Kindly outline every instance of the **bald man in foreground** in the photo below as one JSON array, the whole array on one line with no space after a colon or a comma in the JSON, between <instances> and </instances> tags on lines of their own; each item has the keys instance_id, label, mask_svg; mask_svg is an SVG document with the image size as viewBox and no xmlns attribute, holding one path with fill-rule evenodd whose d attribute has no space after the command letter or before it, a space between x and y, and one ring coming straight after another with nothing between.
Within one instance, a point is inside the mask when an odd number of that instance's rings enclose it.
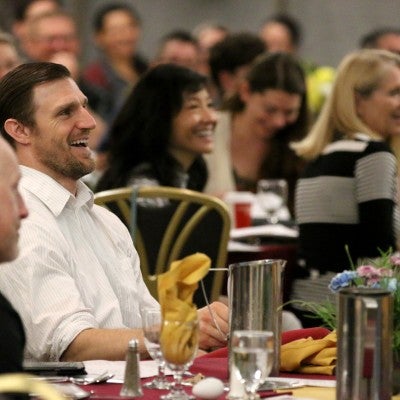
<instances>
[{"instance_id":1,"label":"bald man in foreground","mask_svg":"<svg viewBox=\"0 0 400 400\"><path fill-rule=\"evenodd\" d=\"M0 137L0 263L13 260L18 256L18 245L19 229L22 219L29 215L18 190L18 185L20 178L20 172L16 157L11 147L4 139ZM0 319L1 323L0 336L0 373L17 372L22 370L23 353L25 342L25 336L21 320L19 316L7 299L0 292Z\"/></svg>"}]
</instances>

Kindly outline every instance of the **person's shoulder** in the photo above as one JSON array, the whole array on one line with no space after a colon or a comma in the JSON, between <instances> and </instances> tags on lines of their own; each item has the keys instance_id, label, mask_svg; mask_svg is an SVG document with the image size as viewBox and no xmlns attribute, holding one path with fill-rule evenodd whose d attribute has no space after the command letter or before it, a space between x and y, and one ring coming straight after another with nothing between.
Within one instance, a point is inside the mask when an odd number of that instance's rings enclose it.
<instances>
[{"instance_id":1,"label":"person's shoulder","mask_svg":"<svg viewBox=\"0 0 400 400\"><path fill-rule=\"evenodd\" d=\"M337 152L341 152L352 153L364 156L366 154L375 152L380 151L386 151L390 152L390 149L387 143L381 140L375 139L365 134L361 133L357 133L353 138L343 138L339 140L336 140L331 143L327 145L322 154L328 154Z\"/></svg>"},{"instance_id":2,"label":"person's shoulder","mask_svg":"<svg viewBox=\"0 0 400 400\"><path fill-rule=\"evenodd\" d=\"M152 163L148 162L143 162L134 167L131 172L129 178L128 185L139 186L159 186L159 180L158 182L156 171Z\"/></svg>"},{"instance_id":3,"label":"person's shoulder","mask_svg":"<svg viewBox=\"0 0 400 400\"><path fill-rule=\"evenodd\" d=\"M368 154L380 152L384 152L391 153L390 145L385 141L380 139L375 139L363 134L357 134L356 139L358 141L364 143L365 147L364 152L364 154Z\"/></svg>"},{"instance_id":4,"label":"person's shoulder","mask_svg":"<svg viewBox=\"0 0 400 400\"><path fill-rule=\"evenodd\" d=\"M106 208L95 203L93 205L92 212L104 222L107 223L105 224L111 223L119 225L119 224L123 225L123 224L119 217L114 213Z\"/></svg>"}]
</instances>

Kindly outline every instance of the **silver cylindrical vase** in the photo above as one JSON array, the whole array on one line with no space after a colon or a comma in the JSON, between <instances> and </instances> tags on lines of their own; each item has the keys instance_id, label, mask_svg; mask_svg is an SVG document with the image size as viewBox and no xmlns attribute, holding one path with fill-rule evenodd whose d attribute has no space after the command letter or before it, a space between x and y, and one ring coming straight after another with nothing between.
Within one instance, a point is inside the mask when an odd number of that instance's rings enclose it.
<instances>
[{"instance_id":1,"label":"silver cylindrical vase","mask_svg":"<svg viewBox=\"0 0 400 400\"><path fill-rule=\"evenodd\" d=\"M347 288L341 290L338 295L338 309L337 332L338 337L337 358L337 381L336 400L390 400L392 395L392 362L393 306L393 296L388 290L369 288Z\"/></svg>"}]
</instances>

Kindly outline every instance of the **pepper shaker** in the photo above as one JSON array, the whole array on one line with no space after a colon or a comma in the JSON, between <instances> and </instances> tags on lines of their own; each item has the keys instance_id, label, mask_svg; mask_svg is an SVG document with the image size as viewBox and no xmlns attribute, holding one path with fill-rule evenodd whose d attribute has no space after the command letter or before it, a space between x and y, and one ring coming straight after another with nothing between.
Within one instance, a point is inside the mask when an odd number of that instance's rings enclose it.
<instances>
[{"instance_id":1,"label":"pepper shaker","mask_svg":"<svg viewBox=\"0 0 400 400\"><path fill-rule=\"evenodd\" d=\"M143 396L143 392L141 387L140 378L139 360L138 343L138 339L133 339L129 341L127 354L126 359L126 365L125 370L124 383L120 392L120 396L129 397L138 397Z\"/></svg>"}]
</instances>

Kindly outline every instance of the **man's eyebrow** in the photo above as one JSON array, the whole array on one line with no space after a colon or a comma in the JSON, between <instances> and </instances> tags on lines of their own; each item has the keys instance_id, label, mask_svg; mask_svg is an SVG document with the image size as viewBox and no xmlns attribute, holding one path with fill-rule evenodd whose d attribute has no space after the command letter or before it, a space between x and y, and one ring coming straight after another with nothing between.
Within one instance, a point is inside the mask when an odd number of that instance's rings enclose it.
<instances>
[{"instance_id":1,"label":"man's eyebrow","mask_svg":"<svg viewBox=\"0 0 400 400\"><path fill-rule=\"evenodd\" d=\"M88 99L89 98L85 97L79 102L75 100L68 102L67 102L56 107L55 112L56 113L69 108L75 108L81 105L83 106L87 106L88 104Z\"/></svg>"}]
</instances>

